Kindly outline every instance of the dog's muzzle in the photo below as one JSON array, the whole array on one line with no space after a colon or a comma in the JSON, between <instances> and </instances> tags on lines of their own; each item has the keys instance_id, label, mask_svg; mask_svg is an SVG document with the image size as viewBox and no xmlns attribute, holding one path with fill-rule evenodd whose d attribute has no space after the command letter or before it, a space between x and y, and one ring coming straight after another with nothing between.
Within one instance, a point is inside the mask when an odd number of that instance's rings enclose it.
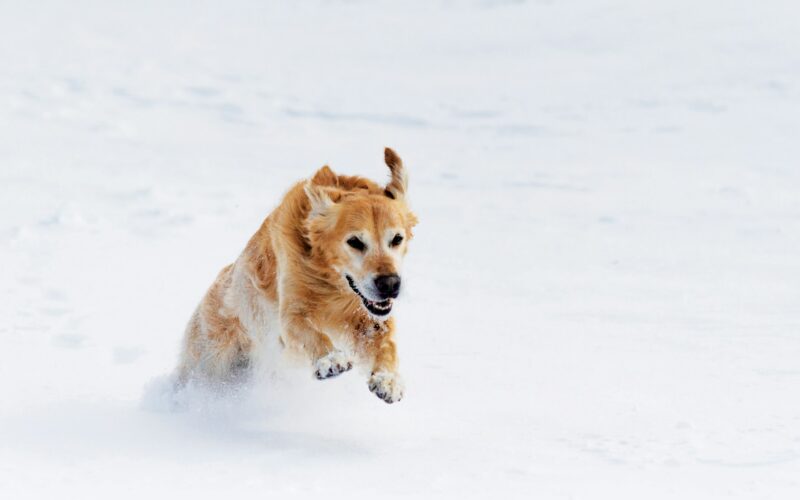
<instances>
[{"instance_id":1,"label":"dog's muzzle","mask_svg":"<svg viewBox=\"0 0 800 500\"><path fill-rule=\"evenodd\" d=\"M350 287L359 297L367 310L375 316L385 316L390 313L393 305L393 299L392 297L379 301L371 300L364 296L357 287L353 279L348 275L345 276ZM399 276L397 279L397 285L399 289Z\"/></svg>"}]
</instances>

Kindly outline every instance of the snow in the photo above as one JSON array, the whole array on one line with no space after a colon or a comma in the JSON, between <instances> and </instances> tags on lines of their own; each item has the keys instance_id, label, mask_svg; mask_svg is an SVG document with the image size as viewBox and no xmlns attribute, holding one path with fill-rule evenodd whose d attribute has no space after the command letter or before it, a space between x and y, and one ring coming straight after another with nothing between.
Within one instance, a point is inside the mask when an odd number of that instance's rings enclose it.
<instances>
[{"instance_id":1,"label":"snow","mask_svg":"<svg viewBox=\"0 0 800 500\"><path fill-rule=\"evenodd\" d=\"M0 498L236 498L648 498L797 498L800 494L800 140L800 47L796 2L587 1L279 2L5 2L0 15ZM367 390L366 375L354 370L332 380L316 381L307 370L287 369L225 396L196 390L176 409L163 394L186 320L219 269L232 261L288 186L327 162L337 171L386 179L382 147L395 147L410 170L410 200L421 221L404 268L404 293L395 307L405 398L387 406Z\"/></svg>"}]
</instances>

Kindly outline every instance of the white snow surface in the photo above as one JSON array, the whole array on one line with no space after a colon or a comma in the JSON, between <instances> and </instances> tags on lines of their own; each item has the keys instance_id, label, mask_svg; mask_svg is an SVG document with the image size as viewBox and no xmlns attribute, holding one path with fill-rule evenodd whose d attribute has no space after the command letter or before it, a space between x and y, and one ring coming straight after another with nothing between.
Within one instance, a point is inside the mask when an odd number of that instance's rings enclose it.
<instances>
[{"instance_id":1,"label":"white snow surface","mask_svg":"<svg viewBox=\"0 0 800 500\"><path fill-rule=\"evenodd\" d=\"M800 36L796 1L464 1L133 2L20 0L0 3L0 475L1 498L446 498L629 499L800 498ZM286 369L226 395L191 390L177 407L166 400L164 378L175 366L183 325L220 268L233 260L288 187L327 162L338 172L387 179L381 148L395 147L409 168L411 204L421 219L404 268L404 293L395 307L405 399L389 406L367 391L366 374L353 370L333 380L313 381L312 368Z\"/></svg>"}]
</instances>

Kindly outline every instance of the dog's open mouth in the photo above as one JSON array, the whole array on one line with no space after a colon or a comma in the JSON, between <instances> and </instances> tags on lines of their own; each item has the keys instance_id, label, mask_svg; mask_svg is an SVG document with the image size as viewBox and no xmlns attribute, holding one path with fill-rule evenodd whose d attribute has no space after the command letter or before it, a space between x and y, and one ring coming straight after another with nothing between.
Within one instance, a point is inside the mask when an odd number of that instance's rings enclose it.
<instances>
[{"instance_id":1,"label":"dog's open mouth","mask_svg":"<svg viewBox=\"0 0 800 500\"><path fill-rule=\"evenodd\" d=\"M356 286L354 280L348 275L345 276L350 287L361 299L368 311L377 316L383 316L388 315L391 311L393 303L393 299L389 298L382 301L374 301L367 298L362 294Z\"/></svg>"}]
</instances>

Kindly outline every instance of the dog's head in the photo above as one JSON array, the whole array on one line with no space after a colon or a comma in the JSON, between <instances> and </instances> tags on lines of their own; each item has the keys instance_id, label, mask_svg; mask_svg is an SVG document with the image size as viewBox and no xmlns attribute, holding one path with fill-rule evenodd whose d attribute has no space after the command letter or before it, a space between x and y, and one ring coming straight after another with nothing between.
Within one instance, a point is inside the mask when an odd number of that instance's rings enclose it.
<instances>
[{"instance_id":1,"label":"dog's head","mask_svg":"<svg viewBox=\"0 0 800 500\"><path fill-rule=\"evenodd\" d=\"M363 178L337 175L327 166L323 167L305 185L305 192L311 205L307 221L308 237L311 247L311 255L315 262L331 270L343 292L356 294L367 311L377 319L386 319L391 312L394 299L400 294L402 261L407 251L417 219L406 204L408 177L401 159L393 150L385 148L385 160L392 177L385 187Z\"/></svg>"}]
</instances>

